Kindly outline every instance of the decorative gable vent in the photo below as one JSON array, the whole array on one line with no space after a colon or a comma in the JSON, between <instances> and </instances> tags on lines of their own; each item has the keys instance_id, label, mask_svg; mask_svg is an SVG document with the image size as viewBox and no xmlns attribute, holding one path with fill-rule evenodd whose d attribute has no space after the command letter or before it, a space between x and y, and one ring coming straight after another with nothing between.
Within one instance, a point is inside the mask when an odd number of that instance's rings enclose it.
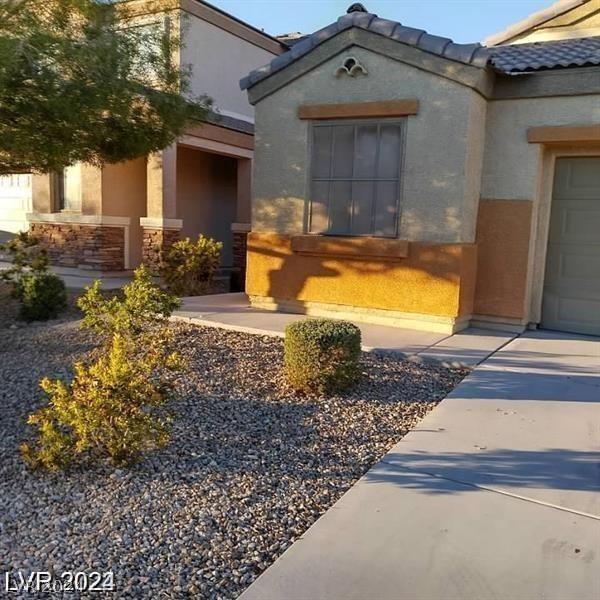
<instances>
[{"instance_id":1,"label":"decorative gable vent","mask_svg":"<svg viewBox=\"0 0 600 600\"><path fill-rule=\"evenodd\" d=\"M347 75L351 77L355 77L360 74L367 75L368 73L367 69L353 56L348 56L350 57L345 58L343 64L336 69L335 74L336 77L339 77L343 75Z\"/></svg>"}]
</instances>

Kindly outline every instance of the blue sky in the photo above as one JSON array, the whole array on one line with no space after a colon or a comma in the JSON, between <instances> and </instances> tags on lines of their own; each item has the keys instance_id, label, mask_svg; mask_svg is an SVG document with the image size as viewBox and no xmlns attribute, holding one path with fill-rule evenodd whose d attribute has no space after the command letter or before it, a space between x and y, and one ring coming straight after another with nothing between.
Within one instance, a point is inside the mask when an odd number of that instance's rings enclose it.
<instances>
[{"instance_id":1,"label":"blue sky","mask_svg":"<svg viewBox=\"0 0 600 600\"><path fill-rule=\"evenodd\" d=\"M534 12L550 5L553 0L362 0L367 9L383 18L399 21L406 25L424 29L431 33L449 37L458 42L470 42L479 41ZM345 12L353 0L207 0L212 4L272 35L296 31L310 33L332 22Z\"/></svg>"}]
</instances>

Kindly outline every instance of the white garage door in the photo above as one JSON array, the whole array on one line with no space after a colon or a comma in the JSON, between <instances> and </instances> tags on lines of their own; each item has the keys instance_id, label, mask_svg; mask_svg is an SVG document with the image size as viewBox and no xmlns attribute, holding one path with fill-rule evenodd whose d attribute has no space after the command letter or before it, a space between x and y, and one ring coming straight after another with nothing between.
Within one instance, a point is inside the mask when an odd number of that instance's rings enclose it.
<instances>
[{"instance_id":1,"label":"white garage door","mask_svg":"<svg viewBox=\"0 0 600 600\"><path fill-rule=\"evenodd\" d=\"M558 158L556 165L544 289L542 323L545 328L595 335L600 335L600 157Z\"/></svg>"},{"instance_id":2,"label":"white garage door","mask_svg":"<svg viewBox=\"0 0 600 600\"><path fill-rule=\"evenodd\" d=\"M0 238L5 238L9 232L13 233L27 228L26 214L32 211L31 190L31 174L13 174L0 176Z\"/></svg>"}]
</instances>

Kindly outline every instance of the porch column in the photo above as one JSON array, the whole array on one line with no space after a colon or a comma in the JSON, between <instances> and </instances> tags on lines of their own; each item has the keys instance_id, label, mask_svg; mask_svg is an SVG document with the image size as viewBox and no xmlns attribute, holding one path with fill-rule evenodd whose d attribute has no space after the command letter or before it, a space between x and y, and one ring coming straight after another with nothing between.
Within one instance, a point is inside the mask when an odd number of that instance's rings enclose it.
<instances>
[{"instance_id":1,"label":"porch column","mask_svg":"<svg viewBox=\"0 0 600 600\"><path fill-rule=\"evenodd\" d=\"M177 216L177 145L173 144L160 152L150 155L147 162L147 210L146 217L140 217L140 224L143 230L142 243L142 261L153 270L157 271L161 264L164 253L173 243L179 239L183 223Z\"/></svg>"},{"instance_id":2,"label":"porch column","mask_svg":"<svg viewBox=\"0 0 600 600\"><path fill-rule=\"evenodd\" d=\"M237 191L236 220L231 226L233 238L233 265L236 270L237 282L233 282L235 288L242 290L245 288L246 259L247 247L247 235L251 228L251 194L252 172L252 160L248 158L241 158L237 160Z\"/></svg>"}]
</instances>

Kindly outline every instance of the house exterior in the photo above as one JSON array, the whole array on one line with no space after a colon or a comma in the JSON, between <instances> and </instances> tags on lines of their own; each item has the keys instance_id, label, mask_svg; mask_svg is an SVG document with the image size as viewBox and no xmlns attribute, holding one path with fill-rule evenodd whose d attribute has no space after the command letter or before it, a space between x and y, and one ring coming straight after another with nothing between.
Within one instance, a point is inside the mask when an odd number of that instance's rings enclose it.
<instances>
[{"instance_id":1,"label":"house exterior","mask_svg":"<svg viewBox=\"0 0 600 600\"><path fill-rule=\"evenodd\" d=\"M356 3L338 21L311 35L293 40L292 49L240 81L256 111L255 163L246 289L254 306L302 313L340 316L400 326L452 333L471 325L520 331L530 325L600 335L600 0L564 0L491 38L488 46L458 43L372 15Z\"/></svg>"},{"instance_id":2,"label":"house exterior","mask_svg":"<svg viewBox=\"0 0 600 600\"><path fill-rule=\"evenodd\" d=\"M157 22L178 32L182 40L178 58L181 65L191 65L191 94L206 94L214 100L215 114L205 123L190 126L176 144L155 155L101 168L79 164L69 167L60 175L27 175L5 178L5 186L0 185L0 198L6 214L0 213L0 229L15 231L28 227L48 247L53 264L106 274L131 270L143 261L156 263L160 251L180 237L204 234L223 242L222 267L241 270L245 259L245 239L249 226L251 172L254 111L238 84L239 77L283 52L287 47L276 39L199 0L172 0L157 12L152 0L124 0L144 24ZM11 206L2 200L3 196L11 199Z\"/></svg>"}]
</instances>

